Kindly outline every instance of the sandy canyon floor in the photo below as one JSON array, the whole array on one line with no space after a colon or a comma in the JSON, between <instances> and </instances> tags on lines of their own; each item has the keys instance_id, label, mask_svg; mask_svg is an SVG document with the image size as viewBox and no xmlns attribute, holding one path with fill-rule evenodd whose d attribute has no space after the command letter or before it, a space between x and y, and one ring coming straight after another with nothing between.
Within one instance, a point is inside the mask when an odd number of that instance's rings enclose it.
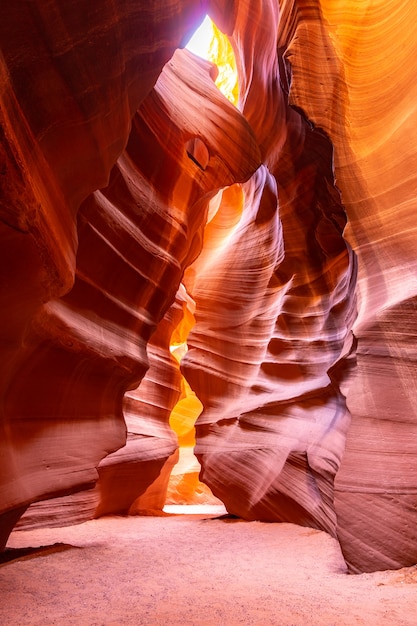
<instances>
[{"instance_id":1,"label":"sandy canyon floor","mask_svg":"<svg viewBox=\"0 0 417 626\"><path fill-rule=\"evenodd\" d=\"M168 625L219 626L251 625L258 626L290 626L415 625L417 621L417 567L355 576L347 575L337 542L322 532L287 524L269 524L218 517L213 513L171 515L164 517L108 517L69 527L13 532L0 568L0 625L5 626L43 625L70 626Z\"/></svg>"}]
</instances>

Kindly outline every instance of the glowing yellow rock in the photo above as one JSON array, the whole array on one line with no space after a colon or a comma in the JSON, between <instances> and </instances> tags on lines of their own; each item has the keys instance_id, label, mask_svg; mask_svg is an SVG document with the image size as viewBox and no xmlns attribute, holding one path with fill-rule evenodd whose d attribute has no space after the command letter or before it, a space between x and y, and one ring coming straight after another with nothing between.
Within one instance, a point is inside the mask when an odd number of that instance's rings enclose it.
<instances>
[{"instance_id":1,"label":"glowing yellow rock","mask_svg":"<svg viewBox=\"0 0 417 626\"><path fill-rule=\"evenodd\" d=\"M219 89L229 100L233 105L237 106L239 93L238 86L238 80L235 57L233 49L227 36L225 35L212 23L213 31L213 35L208 52L208 60L216 64L219 72L215 84Z\"/></svg>"}]
</instances>

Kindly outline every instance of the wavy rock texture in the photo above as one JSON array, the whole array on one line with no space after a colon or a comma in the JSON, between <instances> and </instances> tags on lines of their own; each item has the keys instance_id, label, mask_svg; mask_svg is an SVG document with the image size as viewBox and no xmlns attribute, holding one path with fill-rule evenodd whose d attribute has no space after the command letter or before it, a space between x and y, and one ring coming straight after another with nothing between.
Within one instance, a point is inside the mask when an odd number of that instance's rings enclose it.
<instances>
[{"instance_id":1,"label":"wavy rock texture","mask_svg":"<svg viewBox=\"0 0 417 626\"><path fill-rule=\"evenodd\" d=\"M369 571L414 564L417 560L417 535L412 529L416 527L417 495L417 416L415 340L415 307L417 287L415 207L417 186L416 167L416 65L417 39L415 3L409 1L335 4L327 0L316 3L283 3L286 41L282 43L293 74L290 101L330 135L335 148L335 173L349 220L345 233L358 258L358 316L354 326L357 368L348 370L342 385L352 417L345 454L336 482L336 506L339 540L351 571ZM310 55L304 54L308 45L318 52Z\"/></svg>"},{"instance_id":2,"label":"wavy rock texture","mask_svg":"<svg viewBox=\"0 0 417 626\"><path fill-rule=\"evenodd\" d=\"M169 3L103 2L98 7L79 2L35 2L6 7L0 25L1 55L1 312L1 524L3 540L29 503L92 485L100 473L99 487L89 492L99 514L161 508L177 442L168 424L184 384L169 350L189 296L195 300L195 321L181 369L203 406L196 433L203 478L230 511L247 519L293 522L323 529L338 537L351 572L400 567L417 563L416 324L416 109L417 10L414 1L251 0ZM213 87L214 68L184 52L173 53L207 11L233 44L239 76L238 110ZM106 457L125 442L122 403L129 431L126 447ZM177 290L182 279L190 296Z\"/></svg>"},{"instance_id":3,"label":"wavy rock texture","mask_svg":"<svg viewBox=\"0 0 417 626\"><path fill-rule=\"evenodd\" d=\"M188 340L190 350L182 362L182 370L205 408L197 423L197 455L202 465L202 479L233 513L248 519L296 522L336 533L336 520L333 502L333 481L342 456L349 419L344 399L328 373L340 356L353 319L355 266L353 257L341 234L346 220L333 180L331 144L322 133L315 131L301 115L290 108L280 79L274 23L278 29L278 11L274 4L263 4L257 17L259 45L254 46L255 33L248 26L254 15L254 6L240 5L231 39L241 59L240 106L256 134L265 164L250 181L235 191L227 190L219 202L218 212L205 231L205 249L193 268L190 281L184 280L196 301L196 324ZM241 214L232 215L231 205L240 203Z\"/></svg>"},{"instance_id":4,"label":"wavy rock texture","mask_svg":"<svg viewBox=\"0 0 417 626\"><path fill-rule=\"evenodd\" d=\"M197 324L189 339L190 349L182 368L206 408L197 423L197 452L203 467L203 478L231 511L247 518L294 521L336 532L351 571L365 571L416 563L416 445L415 356L413 351L415 291L415 229L409 217L416 200L413 168L404 182L405 161L415 159L415 135L409 131L415 120L415 101L410 94L410 75L415 72L415 8L407 1L402 12L386 2L363 8L358 20L357 3L346 4L343 10L328 2L282 2L280 16L272 2L248 6L241 2L231 21L225 24L240 60L240 106L256 133L265 161L278 184L278 207L282 238L279 244L286 255L277 262L257 229L256 201L246 202L240 229L233 224L223 235L229 242L219 244L215 254L200 258L189 287L197 304ZM333 161L349 222L344 234L358 255L359 281L355 296L355 259L341 238L345 220L331 172ZM400 58L405 72L392 84L386 78ZM260 283L268 267L278 287L274 302L270 282ZM412 26L399 52L398 34L408 21ZM279 76L271 25L277 19ZM354 416L349 432L345 403L339 385L347 396L347 405ZM311 126L312 121L333 139L335 154L322 133ZM256 45L248 22L257 19ZM333 481L343 457L341 470L337 476L335 504L333 500ZM356 349L357 368L352 368L351 347ZM365 77L378 67L370 86ZM358 316L350 336L358 296ZM270 327L262 336L267 311ZM242 189L246 199L253 180ZM399 155L389 153L403 145ZM252 223L248 219L250 210L255 211ZM267 296L275 303L273 314ZM302 114L288 108L286 101Z\"/></svg>"},{"instance_id":5,"label":"wavy rock texture","mask_svg":"<svg viewBox=\"0 0 417 626\"><path fill-rule=\"evenodd\" d=\"M184 318L183 308L188 306L186 294L180 288L175 301L159 324L147 347L149 367L138 388L127 392L124 399L124 412L128 433L126 446L105 458L99 466L99 478L100 499L95 516L112 513L133 514L147 509L162 510L165 503L167 488L171 469L178 459L178 442L174 432L169 425L170 415L181 395L181 376L177 362L171 354L170 349L173 333Z\"/></svg>"},{"instance_id":6,"label":"wavy rock texture","mask_svg":"<svg viewBox=\"0 0 417 626\"><path fill-rule=\"evenodd\" d=\"M152 88L162 68L185 34L200 19L194 3L167 3L163 15L150 3L126 2L101 2L99 8L83 1L71 3L41 2L11 4L4 8L0 28L1 51L0 70L2 89L0 114L1 140L1 314L1 468L0 505L3 512L1 544L10 530L10 520L17 519L29 502L93 484L97 477L96 465L103 456L124 444L125 430L121 412L122 397L126 387L139 379L146 367L145 353L136 348L136 337L124 320L108 319L99 302L83 304L78 284L78 304L58 300L72 288L76 266L77 241L88 229L83 221L77 234L76 214L81 202L97 189L106 185L113 165L127 143L133 114Z\"/></svg>"},{"instance_id":7,"label":"wavy rock texture","mask_svg":"<svg viewBox=\"0 0 417 626\"><path fill-rule=\"evenodd\" d=\"M357 288L358 316L353 328L357 367L351 368L352 358L341 358L349 349L349 340L334 361L335 367L330 371L333 382L341 385L353 418L341 467L336 480L337 534L351 571L365 571L414 564L417 559L416 533L416 482L417 470L415 441L416 413L414 336L415 268L415 229L411 220L416 190L414 171L404 164L416 160L415 134L409 131L415 124L415 100L413 96L415 68L415 7L408 1L400 9L390 3L374 2L371 7L347 2L342 9L329 2L282 2L278 28L278 55L280 67L280 84L291 105L328 133L334 144L335 172L349 221L344 234L358 255L359 279ZM254 49L260 54L259 46L244 45L249 28L236 31L245 18L240 9L235 27L227 25L240 55L246 50L243 65L250 80L248 98L241 105L257 134L260 145L265 147L268 124L259 122L262 107L251 106L251 89L256 76L251 65ZM259 451L245 464L247 502L250 506L266 492L259 488L259 457L268 466L265 453ZM213 469L216 450L204 448L209 428L218 435L221 429L218 422L204 431L199 451L207 455L208 479L216 484L220 473ZM282 196L284 155L273 151L281 142L276 139L265 151L265 162L270 163L270 154L281 163L280 171L272 165ZM345 306L346 315L335 317L336 327L341 332L353 322L353 310ZM293 242L286 234L285 219L281 215L286 253L292 260L290 267L295 271ZM232 442L238 426L228 427L224 421L222 428L233 434L223 437L235 455L238 445ZM266 78L265 68L272 66L263 60L260 81L267 85L268 93L274 92L274 78ZM281 140L292 132L297 122L287 113ZM241 484L240 473L231 471L223 482ZM277 503L276 485L265 483L274 495L265 499ZM284 485L293 494L296 481L292 479ZM322 228L315 231L330 236L331 230ZM352 280L349 288L352 307L354 303ZM252 97L255 101L261 87L258 83ZM322 413L311 406L309 415ZM302 518L297 510L290 519ZM321 239L315 233L308 242ZM252 491L247 485L250 481L256 486ZM340 273L339 293L344 280ZM338 395L339 407L343 406L343 399ZM309 319L307 305L303 317ZM309 228L306 220L300 229ZM322 158L325 151L317 146ZM288 388L295 382L292 376Z\"/></svg>"},{"instance_id":8,"label":"wavy rock texture","mask_svg":"<svg viewBox=\"0 0 417 626\"><path fill-rule=\"evenodd\" d=\"M335 533L335 516L333 504L333 479L340 462L349 421L344 400L328 373L340 356L352 321L355 268L353 258L341 236L344 214L332 182L330 145L324 136L310 129L298 114L294 113L294 128L299 136L291 139L300 146L300 155L295 159L285 144L275 168L275 178L264 166L234 194L241 194L242 212L234 221L230 214L230 190L224 193L216 216L206 229L206 247L193 269L189 287L196 301L196 324L188 339L189 351L182 361L182 371L205 407L197 423L197 455L202 465L202 479L226 505L229 511L245 518L302 523Z\"/></svg>"},{"instance_id":9,"label":"wavy rock texture","mask_svg":"<svg viewBox=\"0 0 417 626\"><path fill-rule=\"evenodd\" d=\"M2 190L2 268L9 270L2 282L3 339L2 372L2 461L0 498L4 519L4 539L28 503L93 485L97 477L96 467L102 458L125 443L126 429L121 413L124 391L137 386L148 366L146 342L173 301L185 266L199 253L208 197L220 187L248 178L259 164L259 151L247 123L216 89L212 80L213 67L184 52L169 63L154 90L153 84L185 33L197 23L199 10L192 3L165 5L163 15L148 4L126 3L119 9L112 3L101 6L99 15L87 2L74 5L32 3L19 10L9 6L2 24L2 123L5 136L2 167L8 181ZM170 456L172 443L155 454L149 482L157 475L162 455ZM203 151L204 165L196 163ZM111 460L102 471L107 476ZM221 129L216 121L221 117L224 123Z\"/></svg>"}]
</instances>

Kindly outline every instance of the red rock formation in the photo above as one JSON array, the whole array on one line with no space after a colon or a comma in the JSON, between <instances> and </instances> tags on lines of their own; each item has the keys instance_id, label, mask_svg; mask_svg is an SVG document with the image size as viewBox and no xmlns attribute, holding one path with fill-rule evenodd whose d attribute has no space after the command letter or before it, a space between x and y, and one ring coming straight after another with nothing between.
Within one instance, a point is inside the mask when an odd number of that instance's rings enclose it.
<instances>
[{"instance_id":1,"label":"red rock formation","mask_svg":"<svg viewBox=\"0 0 417 626\"><path fill-rule=\"evenodd\" d=\"M199 16L193 3L172 6L172 13L159 14L148 4L129 3L118 10L111 4L100 7L100 14L82 1L75 6L25 4L21 11L10 6L1 27L3 80L2 119L4 138L2 170L7 176L2 199L2 267L9 270L2 284L3 312L2 399L1 509L5 512L4 539L26 506L36 500L59 495L94 484L100 459L125 443L125 426L122 416L122 399L127 388L136 386L147 369L146 341L174 299L184 267L198 254L205 214L205 196L230 183L247 178L259 164L258 149L245 120L212 84L212 67L186 53L176 54L153 91L149 93L163 65ZM188 141L203 136L201 143L209 148L209 158L202 168L192 160ZM201 105L211 88L210 106ZM143 99L142 106L131 125L132 116ZM216 124L220 116L226 126ZM223 143L227 128L228 144ZM129 139L125 153L119 156Z\"/></svg>"},{"instance_id":2,"label":"red rock formation","mask_svg":"<svg viewBox=\"0 0 417 626\"><path fill-rule=\"evenodd\" d=\"M121 400L127 384L139 378L145 367L142 356L124 354L129 342L128 333L124 333L125 348L111 353L118 341L117 323L101 326L102 316L82 307L77 310L56 299L70 290L74 279L77 244L77 225L75 216L81 202L93 191L107 184L110 171L128 140L132 115L153 86L163 66L185 34L200 19L194 2L167 5L173 11L169 21L148 3L101 3L99 8L83 1L75 3L48 2L14 3L4 8L0 28L1 51L0 70L2 90L0 113L2 186L1 193L1 334L1 469L0 506L7 519L14 521L31 501L92 484L98 475L94 467L103 456L123 444L126 429L121 418ZM11 524L3 523L2 540L6 538Z\"/></svg>"},{"instance_id":3,"label":"red rock formation","mask_svg":"<svg viewBox=\"0 0 417 626\"><path fill-rule=\"evenodd\" d=\"M246 518L302 523L335 532L335 516L333 506L333 478L341 460L348 421L344 400L328 373L340 355L352 318L352 281L354 266L337 221L343 225L343 213L329 176L326 186L325 169L318 156L331 157L325 138L319 135L312 140L310 130L298 139L308 145L293 169L297 176L286 179L287 163L276 169L280 185L277 195L275 178L265 169L260 169L242 189L244 206L241 219L228 230L223 226L222 203L212 226L218 247L197 261L192 289L196 304L196 325L188 338L189 350L182 363L183 372L204 405L204 411L197 423L197 453L203 468L202 478L225 503L229 511ZM218 237L216 226L224 231L223 240ZM225 197L225 212L230 211Z\"/></svg>"},{"instance_id":4,"label":"red rock formation","mask_svg":"<svg viewBox=\"0 0 417 626\"><path fill-rule=\"evenodd\" d=\"M285 43L293 77L290 95L291 104L299 106L312 121L326 130L334 144L335 173L348 218L345 235L358 257L358 316L354 326L356 368L347 368L342 385L352 417L345 454L336 481L336 507L339 539L351 572L368 571L412 565L417 561L417 536L415 532L417 504L417 415L416 411L415 304L417 289L416 244L413 212L416 200L416 178L412 164L416 158L416 102L415 65L417 42L415 2L394 3L378 1L365 5L346 3L342 6L329 1L284 3ZM308 46L315 52L306 55Z\"/></svg>"},{"instance_id":5,"label":"red rock formation","mask_svg":"<svg viewBox=\"0 0 417 626\"><path fill-rule=\"evenodd\" d=\"M278 34L278 56L282 55L280 80L291 104L328 133L335 146L335 171L349 221L344 235L354 248L359 260L359 280L357 290L359 313L354 328L357 367L352 370L349 360L340 359L332 376L334 383L342 385L353 419L341 468L336 480L337 533L351 571L363 571L414 564L417 559L416 534L411 530L416 524L417 462L413 435L416 427L413 339L415 331L413 319L416 285L414 232L410 227L410 212L415 202L415 182L412 173L404 183L405 163L415 157L415 134L409 131L415 123L416 109L412 95L416 38L410 34L400 46L399 32L404 33L405 23L415 26L415 6L406 1L400 12L388 3L375 2L371 10L362 6L361 16L347 4L342 8L326 1L311 2L282 2ZM247 472L247 482L259 483L259 461L255 458ZM251 503L256 492L245 486L248 496L245 501ZM236 37L239 43L247 34L247 27ZM250 114L252 110L246 106L245 112L254 127ZM293 244L288 241L287 249L292 257ZM343 317L336 323L340 331L343 327ZM252 46L247 46L248 57L252 58ZM235 471L233 481L241 482ZM247 73L253 81L252 67ZM268 94L275 89L269 83ZM286 129L292 129L287 117ZM259 85L253 97L259 96ZM279 500L274 492L273 503Z\"/></svg>"},{"instance_id":6,"label":"red rock formation","mask_svg":"<svg viewBox=\"0 0 417 626\"><path fill-rule=\"evenodd\" d=\"M28 503L92 485L100 472L98 514L161 507L167 483L167 464L154 486L148 487L177 445L167 422L180 393L179 371L168 349L181 309L174 301L181 279L196 302L196 321L181 368L205 408L197 423L197 450L204 480L234 513L251 520L288 521L324 529L338 537L351 572L410 565L417 561L417 495L415 305L417 295L414 214L416 192L415 161L417 9L413 0L335 3L331 0L219 0L164 4L137 2L91 4L55 1L6 7L1 24L1 205L1 436L0 506L4 540ZM213 87L213 68L182 51L161 69L207 10L233 43L239 75L238 111ZM123 399L129 435L126 447L106 457L126 441L121 404Z\"/></svg>"}]
</instances>

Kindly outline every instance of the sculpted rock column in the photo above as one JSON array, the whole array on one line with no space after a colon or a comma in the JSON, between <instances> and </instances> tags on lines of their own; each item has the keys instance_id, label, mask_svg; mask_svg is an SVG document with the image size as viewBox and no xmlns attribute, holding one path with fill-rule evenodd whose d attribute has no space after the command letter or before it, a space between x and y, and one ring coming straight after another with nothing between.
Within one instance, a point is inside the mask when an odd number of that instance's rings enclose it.
<instances>
[{"instance_id":1,"label":"sculpted rock column","mask_svg":"<svg viewBox=\"0 0 417 626\"><path fill-rule=\"evenodd\" d=\"M358 257L358 276L357 289L358 315L353 328L355 349L350 361L357 366L339 370L342 389L352 416L345 453L336 481L335 502L338 521L338 535L346 561L352 573L413 565L417 560L417 536L414 530L417 523L417 412L415 334L415 308L417 285L415 213L416 199L416 149L415 132L417 109L415 74L416 70L416 4L410 1L400 3L376 1L369 5L336 4L328 0L314 2L283 2L283 47L292 72L290 100L314 122L326 130L333 142L336 179L348 217L344 234Z\"/></svg>"},{"instance_id":2,"label":"sculpted rock column","mask_svg":"<svg viewBox=\"0 0 417 626\"><path fill-rule=\"evenodd\" d=\"M323 9L336 50L345 67L349 107L349 123L345 129L345 143L349 149L337 149L342 135L335 137L337 173L349 216L347 235L358 256L358 318L354 326L357 366L343 386L353 418L344 458L337 481L336 504L339 526L338 533L344 555L353 572L409 566L417 563L417 375L416 333L417 271L415 214L417 203L417 150L415 129L417 122L417 89L415 79L417 68L417 5L409 0L401 3L378 1L366 12L363 7L354 17L324 1ZM344 31L337 30L337 24L343 21Z\"/></svg>"},{"instance_id":3,"label":"sculpted rock column","mask_svg":"<svg viewBox=\"0 0 417 626\"><path fill-rule=\"evenodd\" d=\"M274 2L251 6L250 19L246 2L235 2L235 12L225 12L225 3L214 2L213 15L232 38L240 70L241 108L255 131L266 164L277 181L278 210L282 225L284 257L274 272L285 295L266 354L269 370L275 377L272 389L276 391L280 377L286 376L287 404L298 406L297 385L312 390L304 407L314 424L324 423L327 409L335 416L324 429L336 439L328 444L331 455L322 444L314 465L310 463L311 429L304 423L286 470L272 458L296 435L300 421L293 420L284 436L266 450L279 418L277 405L268 419L257 423L249 399L254 388L260 396L256 416L265 414L262 393L266 386L255 386L240 344L245 342L248 305L241 294L260 287L251 278L260 272L244 272L258 256L248 242L237 277L225 242L218 260L207 259L208 288L197 280L193 292L197 302L197 325L189 344L194 346L184 363L184 370L205 402L205 411L199 421L197 450L201 456L204 477L232 511L250 518L285 519L325 528L335 533L335 508L337 515L337 535L350 570L356 572L410 565L417 561L416 524L417 486L415 355L416 247L412 217L415 204L415 132L415 58L415 4L405 0L400 9L392 3L376 2L357 11L349 2L342 6L326 0L289 0L280 3L280 15ZM347 224L332 173L333 163L348 218ZM237 390L235 372L245 371L245 389ZM231 302L220 294L235 293L234 281L240 285L239 297ZM343 394L354 417L350 431ZM357 255L359 276L356 285L354 258L349 243ZM221 328L223 346L212 339ZM274 19L277 25L278 41L271 36ZM257 8L256 46L252 27ZM325 504L314 509L315 493ZM236 243L237 231L230 229L230 242ZM244 221L248 236L255 227ZM288 486L295 504L286 500ZM278 50L279 74L276 67L275 42ZM336 492L333 504L333 479L336 474ZM266 265L271 261L264 245ZM256 435L248 434L256 423ZM205 277L203 258L199 267ZM334 154L326 133L335 145ZM343 456L345 433L348 445ZM263 302L260 288L257 301Z\"/></svg>"},{"instance_id":4,"label":"sculpted rock column","mask_svg":"<svg viewBox=\"0 0 417 626\"><path fill-rule=\"evenodd\" d=\"M38 334L43 337L43 352L38 345L35 353L36 375L29 359L26 364L34 380L38 374L45 385L59 377L63 389L55 382L60 410L70 415L80 406L98 413L90 418L91 434L101 442L100 425L106 420L111 423L115 416L115 401L121 419L121 402L127 386L134 387L144 375L148 365L146 345L165 312L174 300L184 269L200 251L208 200L220 187L248 177L259 164L259 150L245 120L214 86L212 65L196 59L190 53L178 51L165 68L154 89L145 100L133 119L128 145L111 172L109 185L86 199L79 210L77 267L73 289L64 297L50 301L36 318ZM156 351L164 349L168 357L169 338L177 323L174 316L159 325L151 350L152 368L136 399L126 400L130 425L136 411L140 422L134 424L126 447L118 454L110 457L101 465L101 499L96 514L125 512L156 477L162 465L175 449L175 439L168 427L169 414L178 397L178 391L170 389L170 368L160 367L154 384ZM13 402L14 410L22 412L24 399L17 384ZM46 396L44 387L38 382L39 407ZM74 445L78 445L79 430L72 427ZM219 118L228 132L228 144L218 122ZM208 93L210 97L208 108L201 106ZM162 404L159 395L165 389L167 395ZM85 454L89 454L90 443L86 440ZM120 422L120 434L124 435L124 427ZM96 475L92 468L91 483ZM102 450L102 456L111 450Z\"/></svg>"},{"instance_id":5,"label":"sculpted rock column","mask_svg":"<svg viewBox=\"0 0 417 626\"><path fill-rule=\"evenodd\" d=\"M90 214L101 217L109 208L109 200L118 211L121 205L131 224L138 219L135 215L139 212L140 229L131 244L131 265L134 261L140 269L141 283L136 286L137 301L134 309L157 321L153 311L164 311L174 299L184 270L200 252L208 202L220 186L246 178L259 165L259 152L253 136L245 120L214 86L213 66L196 58L186 51L177 51L170 62L166 65L154 89L137 112L126 151L113 172L111 183L99 199L101 210ZM151 338L152 327L146 331L146 320L140 320L145 330L139 330L138 335L145 341L150 340L150 368L140 387L126 396L125 407L130 434L126 447L103 461L99 469L101 500L96 514L127 512L131 506L140 510L140 504L133 504L157 476L163 464L176 449L176 439L168 424L170 414L180 395L180 372L169 351L171 337L182 316L178 301L169 311ZM122 218L116 217L112 223L119 224ZM125 269L120 275L129 276Z\"/></svg>"},{"instance_id":6,"label":"sculpted rock column","mask_svg":"<svg viewBox=\"0 0 417 626\"><path fill-rule=\"evenodd\" d=\"M96 466L102 458L125 443L126 429L122 414L124 391L136 387L147 369L146 341L174 299L184 267L197 255L201 244L198 232L205 219L204 197L226 184L246 179L260 163L257 147L243 118L231 107L229 116L220 103L205 110L208 153L202 170L187 154L187 142L199 135L202 125L192 115L204 99L198 94L178 105L186 85L166 94L150 92L165 62L202 16L200 3L165 3L163 15L153 3L101 3L99 12L91 3L34 2L8 6L3 13L0 29L2 45L1 61L2 176L7 182L2 188L1 256L2 348L1 375L1 457L0 510L5 514L3 545L14 522L29 503L94 485L97 478ZM224 136L216 121L220 111L230 131L227 152L218 149ZM209 67L194 69L202 80L210 84ZM132 116L147 96L148 103L137 116L131 133ZM188 93L194 90L190 74ZM163 109L171 101L171 114ZM120 156L129 140L128 152Z\"/></svg>"},{"instance_id":7,"label":"sculpted rock column","mask_svg":"<svg viewBox=\"0 0 417 626\"><path fill-rule=\"evenodd\" d=\"M205 232L205 250L186 277L186 284L196 301L196 325L189 337L189 351L182 363L183 372L205 407L197 423L196 453L202 465L202 478L232 512L245 518L300 523L336 533L336 519L333 501L333 481L342 457L349 420L344 400L331 371L342 355L355 312L355 261L342 235L346 219L332 175L332 146L324 134L313 129L306 119L288 106L285 79L278 69L274 20L278 28L278 11L273 1L258 7L256 39L250 24L255 11L241 2L232 25L225 24L239 58L240 78L240 107L254 129L266 164L241 189L242 199L225 190L217 215ZM233 201L243 204L241 216L224 227Z\"/></svg>"}]
</instances>

